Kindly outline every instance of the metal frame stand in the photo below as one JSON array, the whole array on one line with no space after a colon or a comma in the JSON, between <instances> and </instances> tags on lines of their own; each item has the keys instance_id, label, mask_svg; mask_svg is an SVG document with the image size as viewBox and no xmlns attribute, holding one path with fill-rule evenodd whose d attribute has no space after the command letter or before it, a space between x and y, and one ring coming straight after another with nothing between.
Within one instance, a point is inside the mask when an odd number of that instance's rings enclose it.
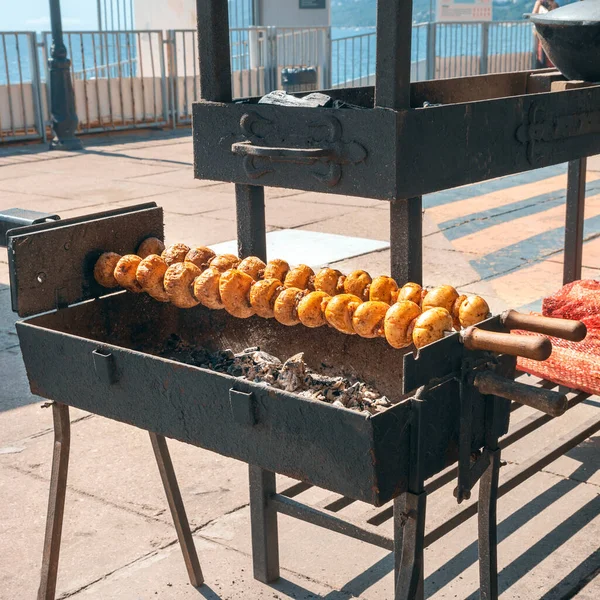
<instances>
[{"instance_id":1,"label":"metal frame stand","mask_svg":"<svg viewBox=\"0 0 600 600\"><path fill-rule=\"evenodd\" d=\"M54 427L54 445L45 538L44 543L40 583L37 600L55 600L57 578L66 492L70 449L70 427L69 406L59 403L52 403ZM191 584L195 587L202 585L203 577L193 539L165 438L161 435L150 432L150 436L160 474L171 512Z\"/></svg>"}]
</instances>

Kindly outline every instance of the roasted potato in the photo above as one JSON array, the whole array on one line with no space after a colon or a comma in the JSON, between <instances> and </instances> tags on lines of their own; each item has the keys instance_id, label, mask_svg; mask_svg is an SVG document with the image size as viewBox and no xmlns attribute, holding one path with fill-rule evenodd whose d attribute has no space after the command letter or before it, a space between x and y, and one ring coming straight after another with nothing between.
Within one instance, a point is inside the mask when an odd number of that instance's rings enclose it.
<instances>
[{"instance_id":1,"label":"roasted potato","mask_svg":"<svg viewBox=\"0 0 600 600\"><path fill-rule=\"evenodd\" d=\"M164 277L168 267L165 261L159 256L155 254L151 254L140 261L136 273L136 278L143 291L147 293L156 300L162 302L169 302L169 297L164 288Z\"/></svg>"},{"instance_id":2,"label":"roasted potato","mask_svg":"<svg viewBox=\"0 0 600 600\"><path fill-rule=\"evenodd\" d=\"M125 255L118 261L114 271L114 276L119 285L133 292L138 293L142 292L142 289L136 278L137 269L142 259L136 255Z\"/></svg>"},{"instance_id":3,"label":"roasted potato","mask_svg":"<svg viewBox=\"0 0 600 600\"><path fill-rule=\"evenodd\" d=\"M194 280L201 275L200 269L192 263L188 262L180 262L169 266L164 276L164 288L172 304L180 308L191 308L197 305L199 302L195 297L193 293Z\"/></svg>"},{"instance_id":4,"label":"roasted potato","mask_svg":"<svg viewBox=\"0 0 600 600\"><path fill-rule=\"evenodd\" d=\"M251 276L237 269L230 269L221 274L219 285L219 291L222 303L227 311L232 315L239 318L248 318L254 314L254 310L250 302L250 290L254 280Z\"/></svg>"},{"instance_id":5,"label":"roasted potato","mask_svg":"<svg viewBox=\"0 0 600 600\"><path fill-rule=\"evenodd\" d=\"M118 263L122 256L113 252L108 252L102 254L97 261L94 268L94 279L102 286L110 289L118 287L119 283L115 277L115 270Z\"/></svg>"},{"instance_id":6,"label":"roasted potato","mask_svg":"<svg viewBox=\"0 0 600 600\"><path fill-rule=\"evenodd\" d=\"M412 334L415 321L421 313L420 307L414 302L407 300L400 300L391 306L386 314L384 326L385 336L389 344L393 347L399 349L409 346L412 342Z\"/></svg>"},{"instance_id":7,"label":"roasted potato","mask_svg":"<svg viewBox=\"0 0 600 600\"><path fill-rule=\"evenodd\" d=\"M153 237L149 237L144 240L139 246L137 250L137 255L143 259L150 255L154 254L160 256L165 249L165 245L160 239Z\"/></svg>"}]
</instances>

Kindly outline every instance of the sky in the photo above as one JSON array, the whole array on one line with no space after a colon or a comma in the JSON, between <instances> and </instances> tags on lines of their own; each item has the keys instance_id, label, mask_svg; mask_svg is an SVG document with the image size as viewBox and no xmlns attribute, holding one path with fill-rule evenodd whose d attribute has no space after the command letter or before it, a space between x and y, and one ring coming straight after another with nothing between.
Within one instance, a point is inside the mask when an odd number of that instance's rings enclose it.
<instances>
[{"instance_id":1,"label":"sky","mask_svg":"<svg viewBox=\"0 0 600 600\"><path fill-rule=\"evenodd\" d=\"M49 0L0 0L0 31L37 31L48 30L50 26L49 11ZM84 30L97 29L97 0L61 0L63 26L64 30Z\"/></svg>"}]
</instances>

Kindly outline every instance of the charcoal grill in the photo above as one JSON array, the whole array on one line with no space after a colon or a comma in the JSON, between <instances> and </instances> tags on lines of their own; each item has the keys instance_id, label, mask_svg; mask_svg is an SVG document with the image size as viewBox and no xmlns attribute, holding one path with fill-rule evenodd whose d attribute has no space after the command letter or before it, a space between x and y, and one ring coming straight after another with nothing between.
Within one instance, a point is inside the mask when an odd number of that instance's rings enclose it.
<instances>
[{"instance_id":1,"label":"charcoal grill","mask_svg":"<svg viewBox=\"0 0 600 600\"><path fill-rule=\"evenodd\" d=\"M423 599L423 549L478 511L476 504L467 505L456 517L424 537L426 495L457 477L456 498L461 503L479 480L479 541L481 598L497 599L496 532L496 499L598 429L600 422L590 423L539 456L499 487L500 448L563 412L568 404L564 394L515 382L515 355L529 339L497 341L497 333L507 333L511 323L498 315L478 326L484 341L467 348L457 333L421 350L419 356L391 349L381 342L297 327L291 329L260 319L241 320L198 307L185 312L124 291L107 295L93 280L93 263L104 250L131 254L146 236L163 238L162 210L151 204L51 223L37 223L7 232L13 308L28 319L16 324L33 393L54 401L55 444L40 599L54 599L69 451L69 405L149 430L192 585L200 585L203 579L165 439L170 437L249 462L254 577L267 583L279 578L277 512L289 515L396 552L396 600ZM432 191L571 160L569 184L570 231L565 267L575 274L579 266L585 156L600 151L598 124L600 85L570 87L557 72L525 72L410 84L411 1L378 0L377 86L326 92L337 100L363 109L295 108L258 104L258 98L232 102L226 0L201 0L198 6L202 101L194 105L194 148L196 177L236 182L239 255L266 258L264 185L370 197L390 201L392 274L399 282L422 281L421 195ZM241 349L253 345L284 358L302 350L308 363L318 369L329 364L375 385L395 402L392 408L370 417L161 357L161 345L171 332L208 347ZM511 400L544 410L507 438ZM340 516L339 510L357 500L376 506L365 525ZM313 484L330 490L336 498L314 508L295 498ZM300 481L278 494L275 484L275 472ZM394 536L384 535L376 526L393 517ZM541 332L560 336L563 330L542 321ZM569 399L568 407L584 399L580 394Z\"/></svg>"}]
</instances>

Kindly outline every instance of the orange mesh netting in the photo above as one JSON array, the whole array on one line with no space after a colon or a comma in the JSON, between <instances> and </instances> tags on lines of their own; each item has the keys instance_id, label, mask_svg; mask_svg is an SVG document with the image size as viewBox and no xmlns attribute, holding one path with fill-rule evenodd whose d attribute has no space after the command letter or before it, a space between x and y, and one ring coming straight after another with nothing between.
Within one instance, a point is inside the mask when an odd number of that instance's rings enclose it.
<instances>
[{"instance_id":1,"label":"orange mesh netting","mask_svg":"<svg viewBox=\"0 0 600 600\"><path fill-rule=\"evenodd\" d=\"M593 280L580 280L567 285L553 295L543 301L542 312L543 316L579 320L586 324L588 332L585 340L577 343L550 337L553 347L553 353L548 360L540 362L522 358L518 358L518 368L523 371L559 384L593 394L600 394L600 282ZM538 335L527 332L518 331L521 335Z\"/></svg>"}]
</instances>

